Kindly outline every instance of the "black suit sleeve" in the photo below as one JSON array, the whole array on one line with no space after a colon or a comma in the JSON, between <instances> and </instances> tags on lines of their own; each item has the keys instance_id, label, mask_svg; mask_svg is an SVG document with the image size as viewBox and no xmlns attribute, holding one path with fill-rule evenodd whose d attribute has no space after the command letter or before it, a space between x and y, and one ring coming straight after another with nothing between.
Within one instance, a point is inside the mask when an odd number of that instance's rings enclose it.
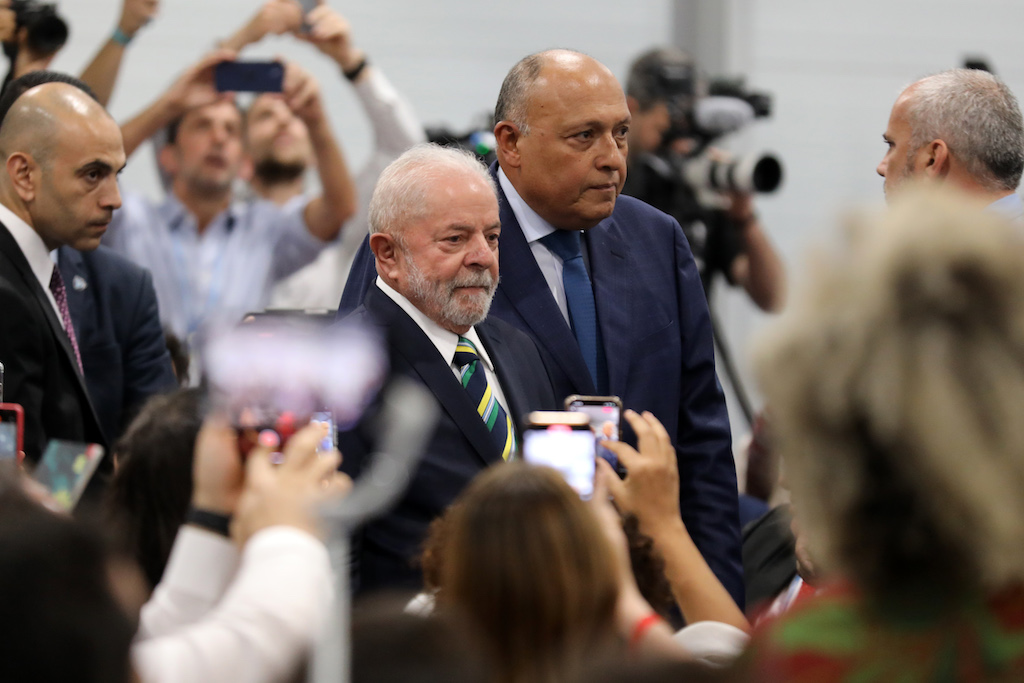
<instances>
[{"instance_id":1,"label":"black suit sleeve","mask_svg":"<svg viewBox=\"0 0 1024 683\"><path fill-rule=\"evenodd\" d=\"M377 275L374 255L369 246L369 234L364 239L354 258L339 305L336 319L341 320L361 306L368 290L374 281Z\"/></svg>"},{"instance_id":2,"label":"black suit sleeve","mask_svg":"<svg viewBox=\"0 0 1024 683\"><path fill-rule=\"evenodd\" d=\"M25 413L24 450L32 463L38 460L46 441L44 426L40 418L43 412L44 386L46 381L45 352L47 341L41 336L39 323L34 318L29 307L34 305L34 301L26 302L25 295L2 284L0 291L0 360L4 365L4 401L20 403ZM43 332L49 333L44 327Z\"/></svg>"}]
</instances>

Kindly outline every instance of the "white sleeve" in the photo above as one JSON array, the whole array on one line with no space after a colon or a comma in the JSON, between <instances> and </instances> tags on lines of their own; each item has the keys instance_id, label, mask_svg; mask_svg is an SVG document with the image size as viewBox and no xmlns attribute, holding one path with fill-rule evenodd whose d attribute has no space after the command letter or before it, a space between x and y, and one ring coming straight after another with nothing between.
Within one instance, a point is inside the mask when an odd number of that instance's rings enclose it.
<instances>
[{"instance_id":1,"label":"white sleeve","mask_svg":"<svg viewBox=\"0 0 1024 683\"><path fill-rule=\"evenodd\" d=\"M384 166L409 148L426 140L424 129L409 104L395 89L377 67L371 66L365 77L353 85L374 130L375 140L374 157L366 166L379 166L379 157L385 158Z\"/></svg>"},{"instance_id":2,"label":"white sleeve","mask_svg":"<svg viewBox=\"0 0 1024 683\"><path fill-rule=\"evenodd\" d=\"M218 606L198 623L168 635L139 642L132 647L132 661L143 683L189 683L211 681L231 681L235 683L260 683L284 680L316 643L333 603L330 563L325 545L309 534L290 527L273 527L257 533L245 547L237 575Z\"/></svg>"},{"instance_id":3,"label":"white sleeve","mask_svg":"<svg viewBox=\"0 0 1024 683\"><path fill-rule=\"evenodd\" d=\"M231 540L223 536L188 525L183 525L177 534L165 572L149 601L142 608L136 642L168 634L182 627L196 622L210 611L222 597L238 567L238 552Z\"/></svg>"}]
</instances>

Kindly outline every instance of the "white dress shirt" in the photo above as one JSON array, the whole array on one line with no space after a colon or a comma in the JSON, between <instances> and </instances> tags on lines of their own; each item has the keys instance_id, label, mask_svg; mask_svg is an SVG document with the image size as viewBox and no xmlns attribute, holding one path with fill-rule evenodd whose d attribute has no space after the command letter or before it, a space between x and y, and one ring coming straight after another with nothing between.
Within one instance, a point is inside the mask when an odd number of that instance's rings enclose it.
<instances>
[{"instance_id":1,"label":"white dress shirt","mask_svg":"<svg viewBox=\"0 0 1024 683\"><path fill-rule=\"evenodd\" d=\"M288 679L304 656L315 646L333 604L332 576L327 550L319 540L300 530L285 526L269 527L252 536L240 555L229 539L186 525L178 532L165 575L141 613L139 630L130 656L142 683L197 683L227 681L235 683L270 683Z\"/></svg>"},{"instance_id":2,"label":"white dress shirt","mask_svg":"<svg viewBox=\"0 0 1024 683\"><path fill-rule=\"evenodd\" d=\"M50 288L50 282L55 265L51 253L47 249L42 239L36 231L4 205L0 203L0 220L7 228L18 245L56 313L58 321L64 326L63 318Z\"/></svg>"},{"instance_id":3,"label":"white dress shirt","mask_svg":"<svg viewBox=\"0 0 1024 683\"><path fill-rule=\"evenodd\" d=\"M542 273L566 322L570 321L562 274L562 260L539 240L557 230L525 203L499 166L498 181L518 222Z\"/></svg>"},{"instance_id":4,"label":"white dress shirt","mask_svg":"<svg viewBox=\"0 0 1024 683\"><path fill-rule=\"evenodd\" d=\"M376 286L405 311L427 336L450 367L456 379L461 383L461 373L454 363L455 354L459 339L458 335L443 328L418 309L401 294L392 288L378 276L376 280ZM506 398L494 370L493 364L475 329L471 327L463 336L472 342L485 369L485 376L493 391L496 399L505 411L506 415L511 416Z\"/></svg>"}]
</instances>

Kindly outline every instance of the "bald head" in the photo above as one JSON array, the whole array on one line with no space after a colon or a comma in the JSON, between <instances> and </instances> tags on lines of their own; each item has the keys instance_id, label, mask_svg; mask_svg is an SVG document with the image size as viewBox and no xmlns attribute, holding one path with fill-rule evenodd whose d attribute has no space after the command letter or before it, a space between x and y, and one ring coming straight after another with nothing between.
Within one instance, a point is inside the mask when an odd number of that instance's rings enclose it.
<instances>
[{"instance_id":1,"label":"bald head","mask_svg":"<svg viewBox=\"0 0 1024 683\"><path fill-rule=\"evenodd\" d=\"M116 125L104 108L90 96L75 86L67 83L53 82L30 88L17 98L6 113L0 126L0 154L6 159L16 152L28 154L39 164L46 165L53 159L55 147L69 135L73 135L85 127Z\"/></svg>"},{"instance_id":2,"label":"bald head","mask_svg":"<svg viewBox=\"0 0 1024 683\"><path fill-rule=\"evenodd\" d=\"M586 70L603 72L614 81L614 77L604 65L591 57L580 52L566 49L552 49L527 56L515 64L507 75L501 87L495 110L495 122L506 121L514 123L524 135L529 133L529 106L531 98L538 87L542 87L547 81L547 76L554 72L565 74L580 73Z\"/></svg>"}]
</instances>

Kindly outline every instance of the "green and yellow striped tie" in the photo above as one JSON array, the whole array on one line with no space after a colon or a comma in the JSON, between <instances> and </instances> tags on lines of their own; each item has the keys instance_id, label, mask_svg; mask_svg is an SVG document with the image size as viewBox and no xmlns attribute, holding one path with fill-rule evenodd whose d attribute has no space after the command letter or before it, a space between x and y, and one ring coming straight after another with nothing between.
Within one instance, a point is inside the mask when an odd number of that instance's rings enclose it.
<instances>
[{"instance_id":1,"label":"green and yellow striped tie","mask_svg":"<svg viewBox=\"0 0 1024 683\"><path fill-rule=\"evenodd\" d=\"M491 434L504 460L508 460L516 447L514 430L511 420L497 400L492 387L488 381L477 351L472 342L464 337L460 337L454 357L454 363L460 370L461 383L477 405L477 410Z\"/></svg>"}]
</instances>

